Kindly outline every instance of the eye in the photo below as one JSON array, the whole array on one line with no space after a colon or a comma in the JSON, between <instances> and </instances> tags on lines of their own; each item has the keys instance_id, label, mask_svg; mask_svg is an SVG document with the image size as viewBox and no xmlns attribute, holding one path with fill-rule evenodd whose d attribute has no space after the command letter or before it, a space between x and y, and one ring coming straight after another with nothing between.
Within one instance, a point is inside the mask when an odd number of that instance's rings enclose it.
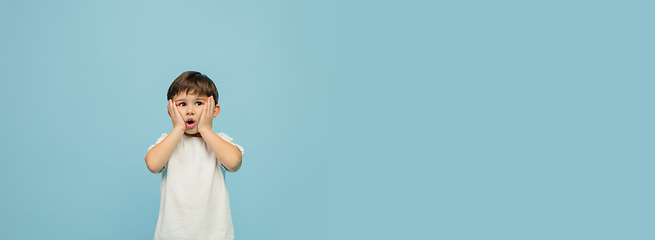
<instances>
[{"instance_id":1,"label":"eye","mask_svg":"<svg viewBox=\"0 0 655 240\"><path fill-rule=\"evenodd\" d=\"M186 104L187 103L181 102L177 105L180 106L186 106Z\"/></svg>"},{"instance_id":2,"label":"eye","mask_svg":"<svg viewBox=\"0 0 655 240\"><path fill-rule=\"evenodd\" d=\"M204 104L201 102L196 102L196 106L200 106Z\"/></svg>"}]
</instances>

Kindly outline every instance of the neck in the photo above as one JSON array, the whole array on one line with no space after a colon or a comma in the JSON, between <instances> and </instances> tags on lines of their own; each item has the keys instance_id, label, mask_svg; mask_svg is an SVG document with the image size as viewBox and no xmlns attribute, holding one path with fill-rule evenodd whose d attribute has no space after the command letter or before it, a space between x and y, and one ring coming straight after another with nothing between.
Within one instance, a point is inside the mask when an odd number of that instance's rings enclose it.
<instances>
[{"instance_id":1,"label":"neck","mask_svg":"<svg viewBox=\"0 0 655 240\"><path fill-rule=\"evenodd\" d=\"M184 135L191 137L202 137L200 133L199 132L194 134L189 134L185 132Z\"/></svg>"}]
</instances>

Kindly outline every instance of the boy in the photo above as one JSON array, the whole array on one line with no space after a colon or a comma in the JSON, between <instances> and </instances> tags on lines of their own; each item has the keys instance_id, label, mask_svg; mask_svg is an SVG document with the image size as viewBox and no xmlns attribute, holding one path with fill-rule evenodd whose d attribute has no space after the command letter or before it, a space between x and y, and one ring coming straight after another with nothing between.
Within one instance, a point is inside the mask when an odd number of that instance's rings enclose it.
<instances>
[{"instance_id":1,"label":"boy","mask_svg":"<svg viewBox=\"0 0 655 240\"><path fill-rule=\"evenodd\" d=\"M175 78L168 91L168 113L172 121L174 128L170 134L165 133L149 148L145 158L147 168L154 174L162 173L161 184L161 198L159 214L154 239L213 239L230 240L235 239L228 194L225 183L225 171L235 172L241 167L243 150L241 146L233 143L233 139L221 132L217 134L212 131L212 121L219 113L218 92L212 80L200 72L188 71Z\"/></svg>"}]
</instances>

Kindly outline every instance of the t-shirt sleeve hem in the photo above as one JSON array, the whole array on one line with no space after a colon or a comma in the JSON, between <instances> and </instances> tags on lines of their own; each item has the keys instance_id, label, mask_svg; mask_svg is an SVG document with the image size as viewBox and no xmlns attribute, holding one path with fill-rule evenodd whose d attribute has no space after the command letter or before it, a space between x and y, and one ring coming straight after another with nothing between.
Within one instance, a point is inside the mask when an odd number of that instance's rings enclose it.
<instances>
[{"instance_id":1,"label":"t-shirt sleeve hem","mask_svg":"<svg viewBox=\"0 0 655 240\"><path fill-rule=\"evenodd\" d=\"M167 137L167 134L165 133L164 132L156 142L155 144L150 146L148 149L148 151L161 142ZM168 163L158 172L153 172L154 175L159 174L163 172L166 168L168 164Z\"/></svg>"}]
</instances>

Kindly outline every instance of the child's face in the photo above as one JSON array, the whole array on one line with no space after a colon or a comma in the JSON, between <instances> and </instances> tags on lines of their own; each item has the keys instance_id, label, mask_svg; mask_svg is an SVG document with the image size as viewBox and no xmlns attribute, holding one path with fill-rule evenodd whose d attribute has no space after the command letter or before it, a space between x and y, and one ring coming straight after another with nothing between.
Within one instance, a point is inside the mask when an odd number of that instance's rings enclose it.
<instances>
[{"instance_id":1,"label":"child's face","mask_svg":"<svg viewBox=\"0 0 655 240\"><path fill-rule=\"evenodd\" d=\"M181 92L173 97L173 101L177 107L178 110L185 122L186 126L185 133L190 134L194 134L198 133L198 124L200 117L203 112L204 106L207 101L208 96L202 95L188 94L184 92Z\"/></svg>"}]
</instances>

